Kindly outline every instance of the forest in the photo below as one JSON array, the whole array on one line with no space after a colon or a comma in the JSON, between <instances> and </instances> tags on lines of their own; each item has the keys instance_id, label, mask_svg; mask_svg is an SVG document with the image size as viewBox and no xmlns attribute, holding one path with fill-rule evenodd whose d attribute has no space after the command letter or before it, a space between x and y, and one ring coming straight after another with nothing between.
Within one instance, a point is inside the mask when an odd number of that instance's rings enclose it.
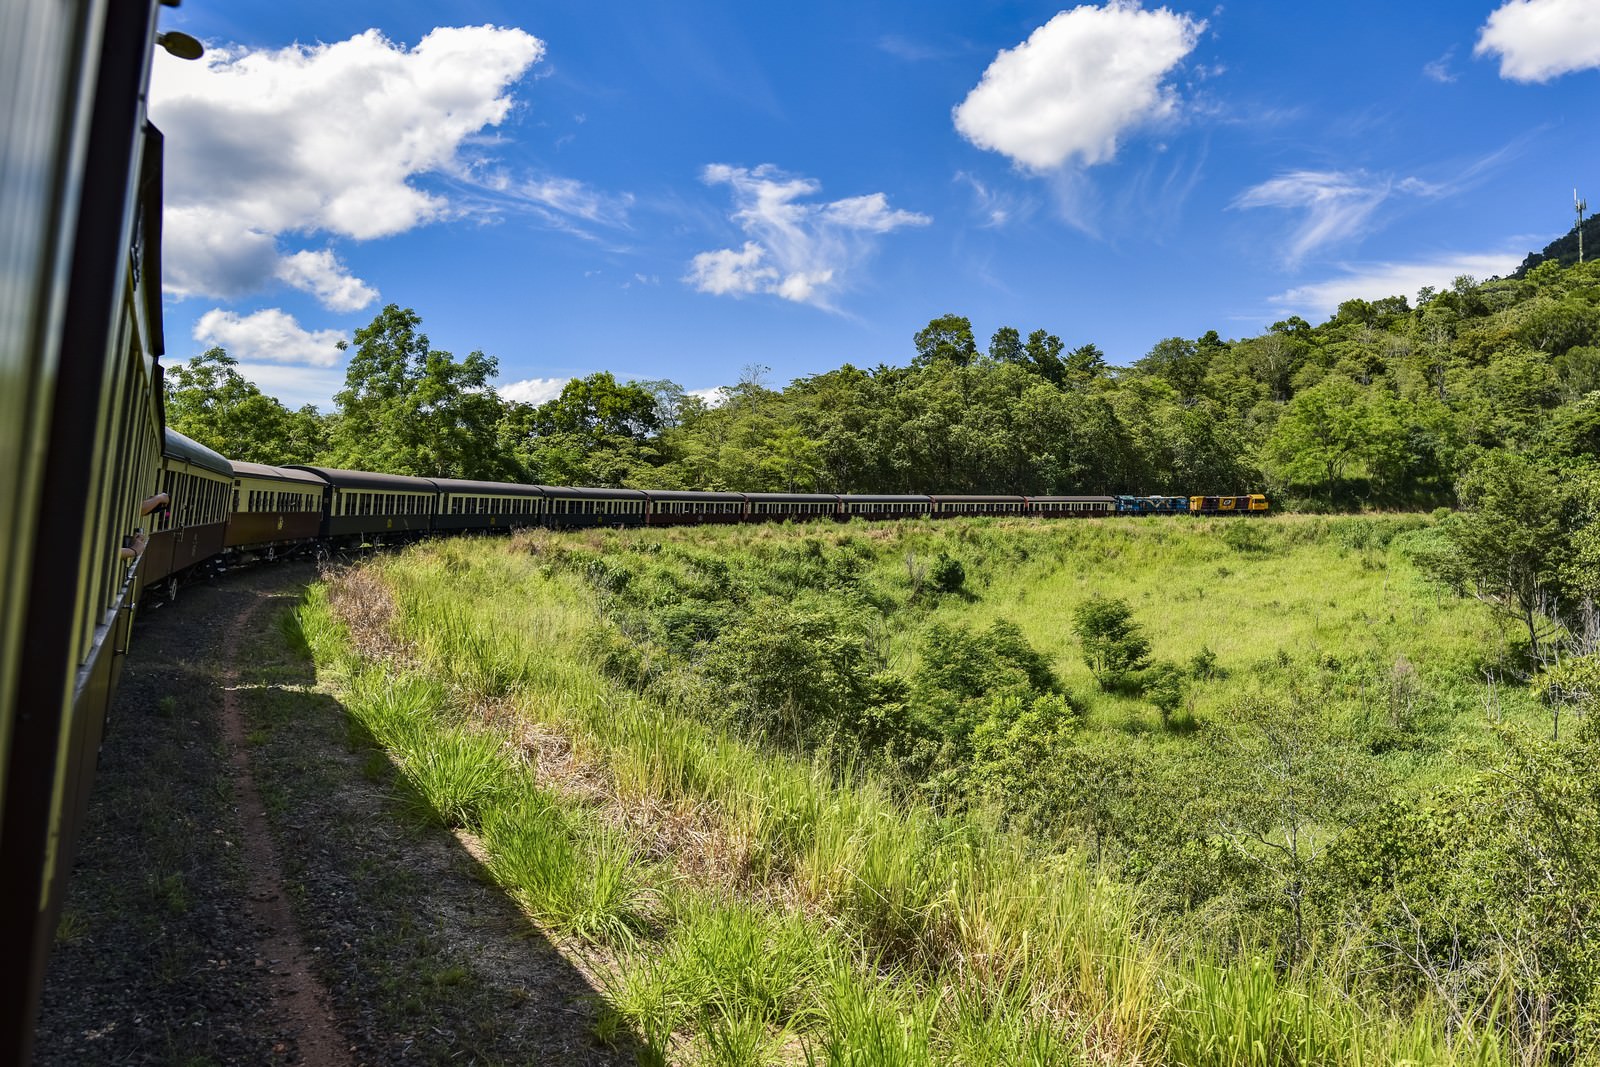
<instances>
[{"instance_id":1,"label":"forest","mask_svg":"<svg viewBox=\"0 0 1600 1067\"><path fill-rule=\"evenodd\" d=\"M270 463L303 462L404 474L556 484L743 491L1081 493L1269 492L1277 505L1298 509L1420 508L1454 504L1457 481L1487 453L1507 449L1552 472L1589 468L1600 438L1600 305L1600 266L1546 260L1520 276L1483 281L1461 276L1446 290L1346 302L1323 324L1290 316L1259 336L1225 340L1216 333L1161 340L1129 366L1115 368L1092 342L1071 347L1048 329L999 328L984 347L959 313L936 317L914 335L903 365L843 366L775 388L755 365L712 406L669 380L619 382L604 372L569 381L559 396L537 407L503 400L493 390L497 361L477 351L462 358L431 348L417 312L390 304L354 336L345 386L330 413L289 409L246 381L227 352L213 348L167 374L169 424L232 458Z\"/></svg>"}]
</instances>

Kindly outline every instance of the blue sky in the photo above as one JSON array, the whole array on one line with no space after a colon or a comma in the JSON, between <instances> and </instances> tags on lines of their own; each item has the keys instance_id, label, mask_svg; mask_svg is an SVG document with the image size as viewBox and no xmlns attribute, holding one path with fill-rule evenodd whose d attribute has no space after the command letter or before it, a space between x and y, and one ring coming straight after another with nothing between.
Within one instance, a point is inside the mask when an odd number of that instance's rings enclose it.
<instances>
[{"instance_id":1,"label":"blue sky","mask_svg":"<svg viewBox=\"0 0 1600 1067\"><path fill-rule=\"evenodd\" d=\"M1503 272L1573 226L1573 186L1600 206L1600 4L1592 0L1433 0L1307 4L1244 0L1206 7L868 0L793 5L701 2L467 3L190 0L162 18L209 46L199 63L157 56L150 107L168 142L165 272L169 364L221 343L271 395L326 406L344 378L337 346L390 301L417 310L435 347L497 356L505 395L542 400L568 378L603 370L711 390L763 365L772 385L842 365L905 364L917 329L947 311L969 316L982 346L997 327L1046 328L1072 346L1092 341L1125 365L1167 335L1245 337L1292 313L1320 322L1347 296L1379 297Z\"/></svg>"}]
</instances>

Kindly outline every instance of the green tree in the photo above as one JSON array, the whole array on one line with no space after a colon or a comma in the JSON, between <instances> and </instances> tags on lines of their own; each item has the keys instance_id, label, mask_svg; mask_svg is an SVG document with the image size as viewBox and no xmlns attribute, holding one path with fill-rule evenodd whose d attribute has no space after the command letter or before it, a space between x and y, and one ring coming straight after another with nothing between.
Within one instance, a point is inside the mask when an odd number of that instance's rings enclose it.
<instances>
[{"instance_id":1,"label":"green tree","mask_svg":"<svg viewBox=\"0 0 1600 1067\"><path fill-rule=\"evenodd\" d=\"M1086 662L1101 688L1109 691L1121 685L1130 673L1139 670L1148 663L1150 645L1141 627L1132 617L1132 610L1125 600L1095 594L1073 609L1073 631L1078 637Z\"/></svg>"},{"instance_id":2,"label":"green tree","mask_svg":"<svg viewBox=\"0 0 1600 1067\"><path fill-rule=\"evenodd\" d=\"M430 349L428 337L418 331L422 320L414 311L389 304L367 326L356 332L344 388L335 397L340 412L330 442L333 462L341 466L419 476L498 480L515 476L516 465L499 447L498 428L505 406L490 385L497 372L497 360L475 351L459 362L449 353Z\"/></svg>"},{"instance_id":3,"label":"green tree","mask_svg":"<svg viewBox=\"0 0 1600 1067\"><path fill-rule=\"evenodd\" d=\"M1003 326L996 330L991 339L988 355L991 360L1001 363L1024 364L1026 360L1026 355L1019 331L1015 327Z\"/></svg>"},{"instance_id":4,"label":"green tree","mask_svg":"<svg viewBox=\"0 0 1600 1067\"><path fill-rule=\"evenodd\" d=\"M1367 443L1362 415L1362 393L1355 383L1341 376L1334 376L1300 393L1290 401L1262 449L1271 471L1285 484L1314 484L1320 481L1329 502L1333 500L1336 484L1348 465Z\"/></svg>"},{"instance_id":5,"label":"green tree","mask_svg":"<svg viewBox=\"0 0 1600 1067\"><path fill-rule=\"evenodd\" d=\"M1463 510L1451 516L1441 527L1442 542L1436 549L1419 551L1418 560L1424 569L1459 593L1472 596L1491 605L1527 630L1530 654L1537 659L1560 605L1560 573L1567 556L1569 533L1563 526L1564 499L1554 479L1527 459L1506 451L1485 453L1458 487Z\"/></svg>"},{"instance_id":6,"label":"green tree","mask_svg":"<svg viewBox=\"0 0 1600 1067\"><path fill-rule=\"evenodd\" d=\"M915 335L914 342L917 353L912 365L923 366L943 362L962 367L971 365L977 358L976 344L969 319L955 314L948 314L933 320Z\"/></svg>"},{"instance_id":7,"label":"green tree","mask_svg":"<svg viewBox=\"0 0 1600 1067\"><path fill-rule=\"evenodd\" d=\"M267 396L237 370L237 361L220 347L214 347L169 370L165 377L167 422L174 429L232 459L268 464L313 463L327 447L327 421L309 404L294 412L274 398Z\"/></svg>"}]
</instances>

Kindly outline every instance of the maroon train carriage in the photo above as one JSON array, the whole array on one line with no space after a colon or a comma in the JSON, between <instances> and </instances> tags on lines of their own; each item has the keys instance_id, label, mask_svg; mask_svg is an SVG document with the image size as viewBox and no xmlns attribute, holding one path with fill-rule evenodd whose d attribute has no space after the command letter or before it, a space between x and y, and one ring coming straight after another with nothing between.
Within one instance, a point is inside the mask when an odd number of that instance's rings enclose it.
<instances>
[{"instance_id":1,"label":"maroon train carriage","mask_svg":"<svg viewBox=\"0 0 1600 1067\"><path fill-rule=\"evenodd\" d=\"M325 483L321 537L328 542L345 547L407 540L431 530L439 492L433 481L415 477L354 471L292 463L284 469L310 472Z\"/></svg>"},{"instance_id":2,"label":"maroon train carriage","mask_svg":"<svg viewBox=\"0 0 1600 1067\"><path fill-rule=\"evenodd\" d=\"M835 518L839 514L840 498L832 494L754 493L742 494L748 503L746 519L752 522L796 522Z\"/></svg>"},{"instance_id":3,"label":"maroon train carriage","mask_svg":"<svg viewBox=\"0 0 1600 1067\"><path fill-rule=\"evenodd\" d=\"M611 526L616 527L645 525L649 500L643 491L626 489L544 486L536 486L546 497L545 525L557 529L577 527Z\"/></svg>"},{"instance_id":4,"label":"maroon train carriage","mask_svg":"<svg viewBox=\"0 0 1600 1067\"><path fill-rule=\"evenodd\" d=\"M932 497L920 495L841 495L839 499L839 517L844 520L855 518L872 521L879 521L928 516L931 512Z\"/></svg>"},{"instance_id":5,"label":"maroon train carriage","mask_svg":"<svg viewBox=\"0 0 1600 1067\"><path fill-rule=\"evenodd\" d=\"M546 494L537 486L467 480L431 478L439 493L437 513L434 518L434 529L441 531L468 531L507 530L543 524L545 518Z\"/></svg>"},{"instance_id":6,"label":"maroon train carriage","mask_svg":"<svg viewBox=\"0 0 1600 1067\"><path fill-rule=\"evenodd\" d=\"M746 511L746 497L741 494L721 492L705 492L666 490L642 490L648 502L646 520L649 525L667 525L736 523L744 520Z\"/></svg>"},{"instance_id":7,"label":"maroon train carriage","mask_svg":"<svg viewBox=\"0 0 1600 1067\"><path fill-rule=\"evenodd\" d=\"M1044 517L1059 518L1088 518L1103 517L1116 513L1116 498L1108 496L1038 496L1027 498L1027 513Z\"/></svg>"},{"instance_id":8,"label":"maroon train carriage","mask_svg":"<svg viewBox=\"0 0 1600 1067\"><path fill-rule=\"evenodd\" d=\"M987 515L1017 515L1025 513L1026 500L1023 496L955 495L933 496L932 514L936 517Z\"/></svg>"},{"instance_id":9,"label":"maroon train carriage","mask_svg":"<svg viewBox=\"0 0 1600 1067\"><path fill-rule=\"evenodd\" d=\"M234 478L233 464L216 452L167 427L163 446L161 490L170 496L169 508L152 516L148 544L141 567L145 588L174 579L189 569L221 555L229 526Z\"/></svg>"},{"instance_id":10,"label":"maroon train carriage","mask_svg":"<svg viewBox=\"0 0 1600 1067\"><path fill-rule=\"evenodd\" d=\"M310 472L234 460L232 513L223 546L231 553L259 552L271 559L283 547L314 542L320 536L326 483Z\"/></svg>"}]
</instances>

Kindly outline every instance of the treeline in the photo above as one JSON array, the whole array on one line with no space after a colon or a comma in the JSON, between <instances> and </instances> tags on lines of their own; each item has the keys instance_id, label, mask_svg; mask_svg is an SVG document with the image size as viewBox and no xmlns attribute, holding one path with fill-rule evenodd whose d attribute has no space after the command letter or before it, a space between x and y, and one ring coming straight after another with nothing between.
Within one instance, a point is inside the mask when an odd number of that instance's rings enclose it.
<instances>
[{"instance_id":1,"label":"treeline","mask_svg":"<svg viewBox=\"0 0 1600 1067\"><path fill-rule=\"evenodd\" d=\"M234 458L266 462L313 462L406 474L565 484L747 491L1093 493L1267 490L1282 502L1321 507L1412 506L1452 502L1455 484L1485 452L1509 448L1550 471L1592 464L1600 442L1600 271L1550 260L1516 277L1479 282L1463 275L1447 290L1346 302L1320 326L1292 316L1255 337L1225 341L1213 330L1196 339L1165 338L1129 367L1112 367L1093 343L1071 348L1049 331L1000 328L981 349L968 319L954 314L935 319L915 335L908 364L862 369L849 364L772 389L753 368L713 406L669 380L619 382L607 372L569 381L558 397L538 406L507 401L493 391L497 361L477 351L462 359L431 348L416 312L390 305L355 336L345 384L331 413L288 409L246 380L226 352L214 348L168 374L168 415L173 427Z\"/></svg>"}]
</instances>

